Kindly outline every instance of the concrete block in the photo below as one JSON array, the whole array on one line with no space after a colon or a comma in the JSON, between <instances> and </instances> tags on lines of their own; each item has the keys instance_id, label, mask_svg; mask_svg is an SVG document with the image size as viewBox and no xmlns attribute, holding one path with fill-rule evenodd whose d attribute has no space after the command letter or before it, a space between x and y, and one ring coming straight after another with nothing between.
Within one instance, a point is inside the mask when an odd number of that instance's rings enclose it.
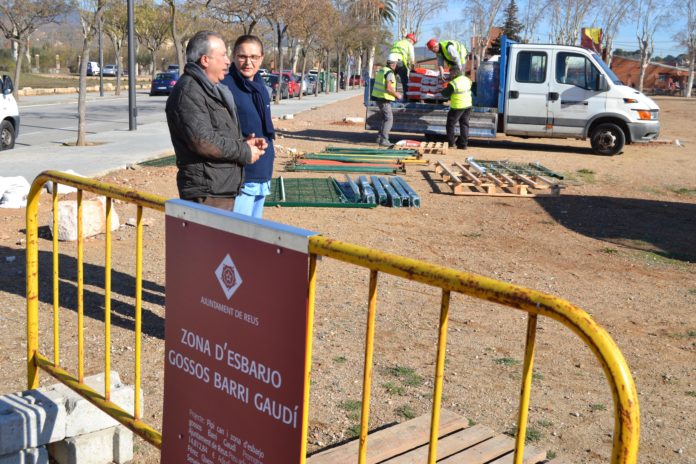
<instances>
[{"instance_id":1,"label":"concrete block","mask_svg":"<svg viewBox=\"0 0 696 464\"><path fill-rule=\"evenodd\" d=\"M99 197L92 199L84 200L82 204L83 224L83 237L88 237L105 232L106 222L106 201L105 197ZM72 200L58 201L58 229L57 231L58 239L62 241L73 241L77 240L77 201ZM120 223L118 214L112 203L111 231L118 229ZM53 220L49 224L49 228L53 234Z\"/></svg>"},{"instance_id":2,"label":"concrete block","mask_svg":"<svg viewBox=\"0 0 696 464\"><path fill-rule=\"evenodd\" d=\"M37 390L29 390L0 397L0 455L12 453L28 448L37 447L53 441L61 440L65 437L66 412L63 395L53 392L44 392Z\"/></svg>"},{"instance_id":3,"label":"concrete block","mask_svg":"<svg viewBox=\"0 0 696 464\"><path fill-rule=\"evenodd\" d=\"M59 464L109 464L113 462L120 464L132 460L133 456L133 443L132 432L122 426L118 426L68 438L62 441L48 445L49 455Z\"/></svg>"},{"instance_id":4,"label":"concrete block","mask_svg":"<svg viewBox=\"0 0 696 464\"><path fill-rule=\"evenodd\" d=\"M43 446L38 448L29 448L13 453L4 455L0 455L0 464L49 464L47 448Z\"/></svg>"},{"instance_id":5,"label":"concrete block","mask_svg":"<svg viewBox=\"0 0 696 464\"><path fill-rule=\"evenodd\" d=\"M47 388L56 393L64 395L66 415L65 420L65 437L71 437L104 429L115 426L118 422L63 384L58 384ZM134 387L122 384L118 372L111 371L111 401L132 414L134 409ZM102 395L104 391L104 374L102 373L85 378L85 384Z\"/></svg>"}]
</instances>

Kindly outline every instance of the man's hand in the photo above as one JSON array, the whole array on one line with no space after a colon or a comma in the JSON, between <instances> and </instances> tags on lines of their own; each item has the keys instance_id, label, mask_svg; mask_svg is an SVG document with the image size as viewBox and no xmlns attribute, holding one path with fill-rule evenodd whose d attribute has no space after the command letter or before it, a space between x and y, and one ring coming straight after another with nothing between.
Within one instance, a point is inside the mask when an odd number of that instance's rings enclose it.
<instances>
[{"instance_id":1,"label":"man's hand","mask_svg":"<svg viewBox=\"0 0 696 464\"><path fill-rule=\"evenodd\" d=\"M247 135L245 141L249 146L251 150L252 157L251 164L255 163L265 152L265 150L268 146L266 139L261 137L255 137L254 133Z\"/></svg>"},{"instance_id":2,"label":"man's hand","mask_svg":"<svg viewBox=\"0 0 696 464\"><path fill-rule=\"evenodd\" d=\"M402 93L397 91L396 93L395 91L395 95L394 95L397 100L401 100L402 98Z\"/></svg>"}]
</instances>

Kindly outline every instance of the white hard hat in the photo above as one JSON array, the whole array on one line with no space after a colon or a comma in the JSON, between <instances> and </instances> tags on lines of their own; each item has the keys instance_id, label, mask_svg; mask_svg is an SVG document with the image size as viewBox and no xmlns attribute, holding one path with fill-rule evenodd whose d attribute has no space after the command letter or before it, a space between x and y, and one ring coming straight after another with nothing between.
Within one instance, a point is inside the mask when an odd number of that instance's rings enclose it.
<instances>
[{"instance_id":1,"label":"white hard hat","mask_svg":"<svg viewBox=\"0 0 696 464\"><path fill-rule=\"evenodd\" d=\"M401 57L399 54L395 53L390 53L387 58L387 63L390 63L388 62L394 63L398 62L401 58Z\"/></svg>"}]
</instances>

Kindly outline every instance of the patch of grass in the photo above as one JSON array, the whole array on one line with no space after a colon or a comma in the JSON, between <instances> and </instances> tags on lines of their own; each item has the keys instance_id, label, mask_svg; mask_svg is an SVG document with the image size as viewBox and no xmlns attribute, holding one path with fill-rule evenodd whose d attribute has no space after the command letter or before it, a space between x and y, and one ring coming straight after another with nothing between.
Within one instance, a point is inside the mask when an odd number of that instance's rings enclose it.
<instances>
[{"instance_id":1,"label":"patch of grass","mask_svg":"<svg viewBox=\"0 0 696 464\"><path fill-rule=\"evenodd\" d=\"M650 262L662 264L667 265L681 266L685 264L684 261L679 259L668 256L664 256L660 254L655 252L646 251L641 253L643 259Z\"/></svg>"},{"instance_id":2,"label":"patch of grass","mask_svg":"<svg viewBox=\"0 0 696 464\"><path fill-rule=\"evenodd\" d=\"M533 380L538 380L540 381L544 379L544 375L541 373L537 372L533 372L532 377Z\"/></svg>"},{"instance_id":3,"label":"patch of grass","mask_svg":"<svg viewBox=\"0 0 696 464\"><path fill-rule=\"evenodd\" d=\"M387 372L391 375L400 379L405 385L417 387L423 384L423 378L418 374L411 368L403 366L396 366L387 368Z\"/></svg>"},{"instance_id":4,"label":"patch of grass","mask_svg":"<svg viewBox=\"0 0 696 464\"><path fill-rule=\"evenodd\" d=\"M361 409L361 401L359 400L346 400L342 402L341 402L339 406L342 409L348 412L353 412L357 411Z\"/></svg>"},{"instance_id":5,"label":"patch of grass","mask_svg":"<svg viewBox=\"0 0 696 464\"><path fill-rule=\"evenodd\" d=\"M687 293L691 295L696 295L696 288L692 288L687 290Z\"/></svg>"},{"instance_id":6,"label":"patch of grass","mask_svg":"<svg viewBox=\"0 0 696 464\"><path fill-rule=\"evenodd\" d=\"M503 357L505 358L498 358L494 360L495 363L499 365L512 366L520 364L520 361L516 359L508 357Z\"/></svg>"},{"instance_id":7,"label":"patch of grass","mask_svg":"<svg viewBox=\"0 0 696 464\"><path fill-rule=\"evenodd\" d=\"M551 460L551 459L555 459L557 457L557 453L553 451L549 450L548 450L546 455L546 459Z\"/></svg>"},{"instance_id":8,"label":"patch of grass","mask_svg":"<svg viewBox=\"0 0 696 464\"><path fill-rule=\"evenodd\" d=\"M539 419L537 422L538 425L545 428L549 428L549 427L553 426L553 422L550 421L546 419Z\"/></svg>"},{"instance_id":9,"label":"patch of grass","mask_svg":"<svg viewBox=\"0 0 696 464\"><path fill-rule=\"evenodd\" d=\"M696 391L690 390L692 391L686 391L686 394L687 396L696 397Z\"/></svg>"},{"instance_id":10,"label":"patch of grass","mask_svg":"<svg viewBox=\"0 0 696 464\"><path fill-rule=\"evenodd\" d=\"M589 183L591 184L596 182L595 173L595 172L589 169L587 169L583 168L576 171L576 173L584 182Z\"/></svg>"},{"instance_id":11,"label":"patch of grass","mask_svg":"<svg viewBox=\"0 0 696 464\"><path fill-rule=\"evenodd\" d=\"M477 423L476 421L470 418L468 420L468 426L471 427L475 426Z\"/></svg>"},{"instance_id":12,"label":"patch of grass","mask_svg":"<svg viewBox=\"0 0 696 464\"><path fill-rule=\"evenodd\" d=\"M539 441L543 437L543 433L539 430L531 427L527 429L526 440L525 438L525 443L534 443Z\"/></svg>"},{"instance_id":13,"label":"patch of grass","mask_svg":"<svg viewBox=\"0 0 696 464\"><path fill-rule=\"evenodd\" d=\"M696 330L688 330L687 333L687 337L690 338L696 338Z\"/></svg>"},{"instance_id":14,"label":"patch of grass","mask_svg":"<svg viewBox=\"0 0 696 464\"><path fill-rule=\"evenodd\" d=\"M606 409L606 405L600 403L596 403L594 404L590 404L589 406L591 411L605 411Z\"/></svg>"},{"instance_id":15,"label":"patch of grass","mask_svg":"<svg viewBox=\"0 0 696 464\"><path fill-rule=\"evenodd\" d=\"M463 234L464 237L471 238L478 238L482 236L482 234L480 233L474 232L472 233L467 233Z\"/></svg>"},{"instance_id":16,"label":"patch of grass","mask_svg":"<svg viewBox=\"0 0 696 464\"><path fill-rule=\"evenodd\" d=\"M346 361L347 363L347 358L344 356L338 356L333 358L333 361L338 364L344 364Z\"/></svg>"},{"instance_id":17,"label":"patch of grass","mask_svg":"<svg viewBox=\"0 0 696 464\"><path fill-rule=\"evenodd\" d=\"M398 407L395 411L397 415L404 418L408 420L416 417L416 413L415 410L408 405L403 405Z\"/></svg>"},{"instance_id":18,"label":"patch of grass","mask_svg":"<svg viewBox=\"0 0 696 464\"><path fill-rule=\"evenodd\" d=\"M359 436L360 432L360 424L356 424L346 429L346 434L347 434L349 438L354 438Z\"/></svg>"},{"instance_id":19,"label":"patch of grass","mask_svg":"<svg viewBox=\"0 0 696 464\"><path fill-rule=\"evenodd\" d=\"M696 195L696 189L692 188L681 187L671 186L667 186L667 190L678 195L692 196Z\"/></svg>"},{"instance_id":20,"label":"patch of grass","mask_svg":"<svg viewBox=\"0 0 696 464\"><path fill-rule=\"evenodd\" d=\"M599 250L600 252L608 254L617 254L618 252L618 250L614 248L610 247L604 247Z\"/></svg>"},{"instance_id":21,"label":"patch of grass","mask_svg":"<svg viewBox=\"0 0 696 464\"><path fill-rule=\"evenodd\" d=\"M387 382L382 385L389 394L395 395L404 396L406 392L404 387L396 384L392 382Z\"/></svg>"}]
</instances>

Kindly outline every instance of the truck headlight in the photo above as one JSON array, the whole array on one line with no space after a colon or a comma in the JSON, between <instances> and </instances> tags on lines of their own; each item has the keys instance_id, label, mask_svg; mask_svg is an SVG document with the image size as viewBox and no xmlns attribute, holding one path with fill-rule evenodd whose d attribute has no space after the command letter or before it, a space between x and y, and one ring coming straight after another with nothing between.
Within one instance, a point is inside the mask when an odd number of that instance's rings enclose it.
<instances>
[{"instance_id":1,"label":"truck headlight","mask_svg":"<svg viewBox=\"0 0 696 464\"><path fill-rule=\"evenodd\" d=\"M652 120L657 119L658 114L657 111L643 110L634 110L640 120Z\"/></svg>"}]
</instances>

